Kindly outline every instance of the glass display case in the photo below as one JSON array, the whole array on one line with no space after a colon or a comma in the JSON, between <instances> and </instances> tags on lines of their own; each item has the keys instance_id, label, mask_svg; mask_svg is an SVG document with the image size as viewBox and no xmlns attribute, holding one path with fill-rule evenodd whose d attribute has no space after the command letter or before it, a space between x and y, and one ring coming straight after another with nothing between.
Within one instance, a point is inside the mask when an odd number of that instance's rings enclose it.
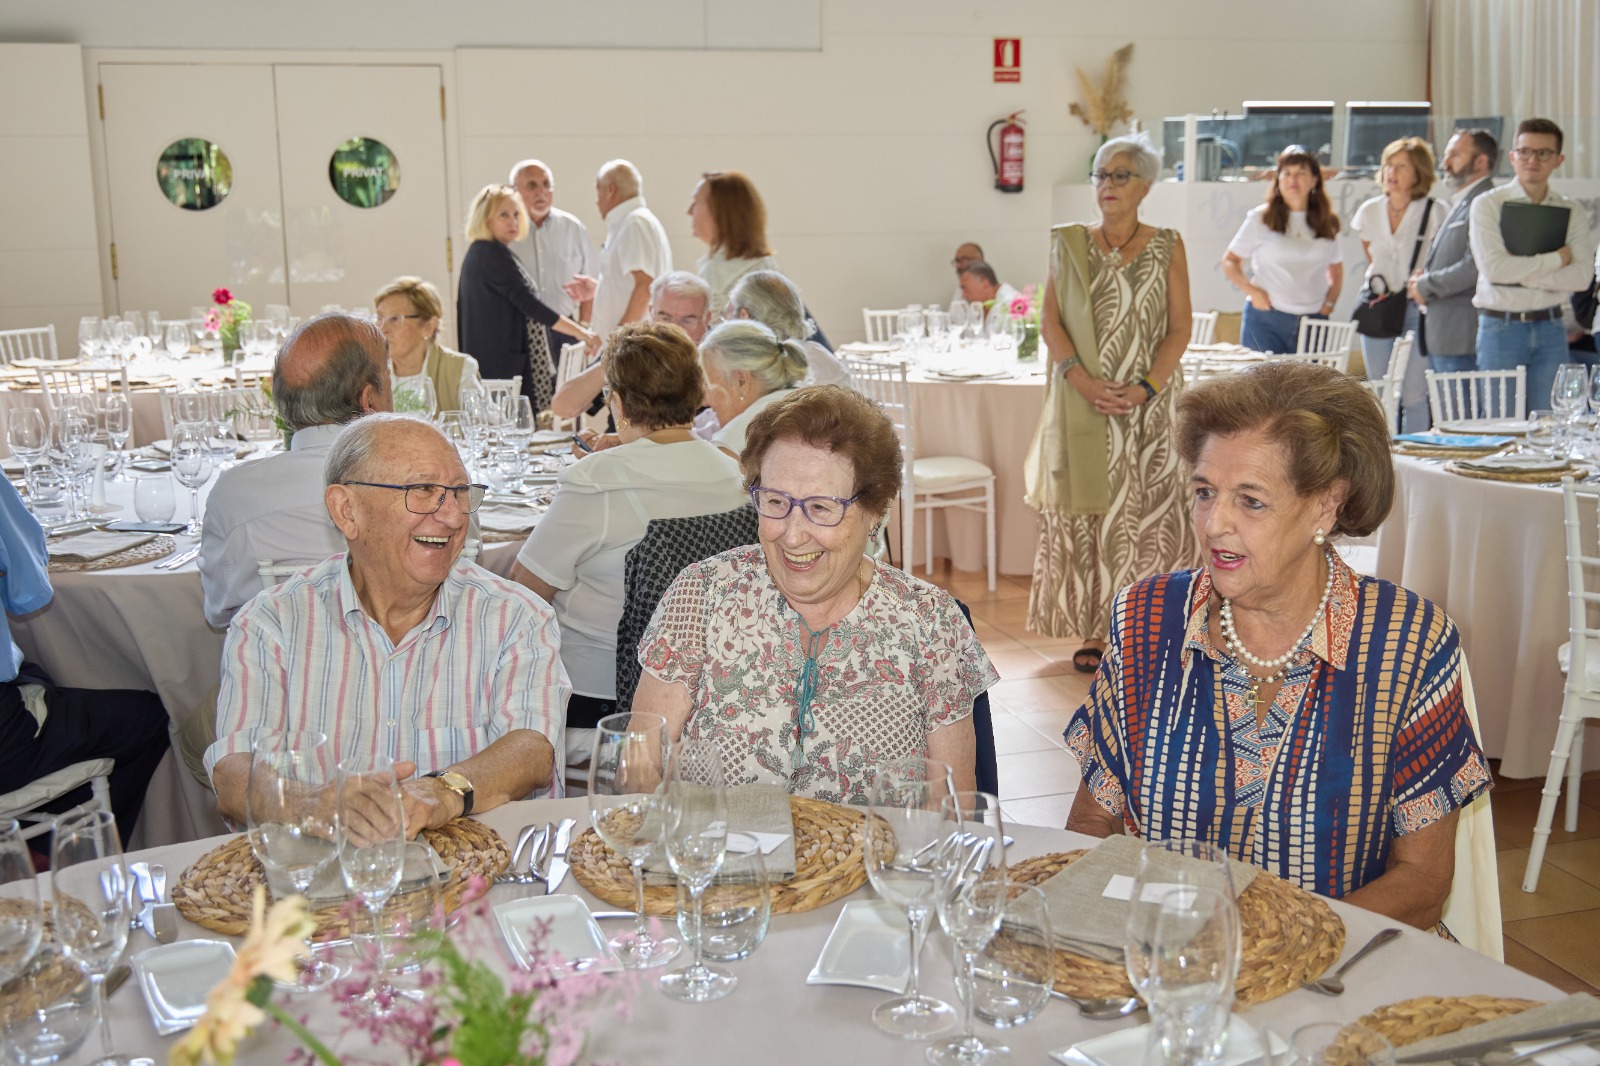
<instances>
[{"instance_id":1,"label":"glass display case","mask_svg":"<svg viewBox=\"0 0 1600 1066\"><path fill-rule=\"evenodd\" d=\"M1278 153L1291 144L1304 146L1325 165L1331 163L1334 101L1245 101L1241 144L1242 166L1253 169L1273 168Z\"/></svg>"},{"instance_id":2,"label":"glass display case","mask_svg":"<svg viewBox=\"0 0 1600 1066\"><path fill-rule=\"evenodd\" d=\"M1351 171L1375 172L1380 166L1382 153L1387 145L1403 137L1415 136L1431 142L1431 105L1427 102L1352 102L1346 104L1344 166Z\"/></svg>"}]
</instances>

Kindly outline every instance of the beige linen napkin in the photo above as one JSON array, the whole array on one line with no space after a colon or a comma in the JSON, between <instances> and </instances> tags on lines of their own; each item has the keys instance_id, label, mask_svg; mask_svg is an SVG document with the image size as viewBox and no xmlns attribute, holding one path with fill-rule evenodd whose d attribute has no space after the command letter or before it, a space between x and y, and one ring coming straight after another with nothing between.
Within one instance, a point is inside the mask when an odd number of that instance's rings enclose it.
<instances>
[{"instance_id":1,"label":"beige linen napkin","mask_svg":"<svg viewBox=\"0 0 1600 1066\"><path fill-rule=\"evenodd\" d=\"M1113 875L1136 876L1144 840L1121 835L1108 837L1088 853L1039 886L1044 894L1057 948L1102 961L1115 962L1124 958L1124 928L1131 903L1103 895ZM1230 870L1235 896L1244 891L1259 871L1254 867L1230 859ZM1172 881L1171 871L1198 861L1170 854L1158 866L1159 881Z\"/></svg>"},{"instance_id":2,"label":"beige linen napkin","mask_svg":"<svg viewBox=\"0 0 1600 1066\"><path fill-rule=\"evenodd\" d=\"M89 532L66 538L49 545L49 557L53 560L65 562L92 562L142 545L152 540L154 534L120 534L104 532Z\"/></svg>"},{"instance_id":3,"label":"beige linen napkin","mask_svg":"<svg viewBox=\"0 0 1600 1066\"><path fill-rule=\"evenodd\" d=\"M1587 995L1580 994L1535 1007L1521 1013L1421 1041L1396 1049L1398 1057L1411 1062L1454 1062L1458 1059L1453 1050L1486 1041L1508 1038L1514 1039L1520 1034L1555 1028L1572 1023L1592 1021L1600 1028L1600 999ZM1437 1058L1418 1058L1435 1054ZM1560 1038L1548 1038L1548 1042Z\"/></svg>"},{"instance_id":4,"label":"beige linen napkin","mask_svg":"<svg viewBox=\"0 0 1600 1066\"><path fill-rule=\"evenodd\" d=\"M483 530L508 534L526 533L532 530L540 513L528 507L496 506L482 506L477 513L480 525Z\"/></svg>"}]
</instances>

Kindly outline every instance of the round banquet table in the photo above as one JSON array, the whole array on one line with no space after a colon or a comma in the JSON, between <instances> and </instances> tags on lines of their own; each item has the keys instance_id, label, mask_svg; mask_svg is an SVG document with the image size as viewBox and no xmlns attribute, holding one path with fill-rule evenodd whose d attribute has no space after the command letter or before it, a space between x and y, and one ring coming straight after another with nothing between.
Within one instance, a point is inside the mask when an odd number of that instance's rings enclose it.
<instances>
[{"instance_id":1,"label":"round banquet table","mask_svg":"<svg viewBox=\"0 0 1600 1066\"><path fill-rule=\"evenodd\" d=\"M1561 490L1557 487L1473 479L1448 472L1441 461L1396 456L1397 491L1394 509L1377 534L1377 575L1417 593L1444 608L1457 625L1473 680L1486 754L1500 760L1500 774L1513 778L1544 778L1558 726L1565 681L1557 662L1557 648L1568 640L1568 606ZM1600 735L1585 747L1586 769L1600 769Z\"/></svg>"},{"instance_id":2,"label":"round banquet table","mask_svg":"<svg viewBox=\"0 0 1600 1066\"><path fill-rule=\"evenodd\" d=\"M631 1012L624 1020L608 1012L590 1029L583 1061L686 1064L759 1062L810 1066L826 1062L924 1063L925 1044L894 1039L874 1029L869 1012L889 994L857 987L806 985L806 978L845 902L873 898L871 888L866 887L811 912L774 915L766 940L748 959L728 965L740 983L726 999L698 1006L670 1001L654 987L661 970L647 971L631 995ZM1415 996L1487 994L1547 1001L1562 998L1553 986L1432 935L1407 927L1400 943L1386 950L1384 964L1354 970L1345 996L1333 998L1299 990L1241 1012L1247 1020L1287 1038L1296 1027L1316 1021L1354 1019L1382 1005ZM1010 1045L1014 1063L1043 1063L1049 1051L1139 1023L1140 1017L1103 1023L1082 1018L1070 1004L1052 998L1038 1018L1001 1034L979 1023L978 1035ZM130 981L110 1002L116 1051L165 1061L178 1036L156 1036L136 982ZM584 799L512 802L480 817L510 843L522 826L572 816L582 831L590 824ZM1009 860L1094 845L1093 839L1057 829L1012 825L1016 843L1008 851ZM923 989L946 1000L953 998L949 943L934 923L923 956ZM285 1031L266 1025L241 1047L241 1063L281 1063L297 1045ZM328 996L279 997L292 1011L309 1014L309 1028L329 1040L343 1031ZM1334 900L1330 905L1346 925L1345 957L1391 921ZM129 858L163 863L173 877L225 838L216 838L131 854ZM509 965L499 936L474 917L471 932L485 948L473 954L504 974ZM604 907L570 876L560 888L596 909ZM179 917L179 938L218 937ZM490 903L540 891L505 887L492 889ZM87 1063L98 1055L96 1036L67 1063ZM130 954L154 946L149 936L137 931L130 938ZM344 1039L343 1050L369 1050L362 1036ZM608 936L618 923L607 921Z\"/></svg>"},{"instance_id":3,"label":"round banquet table","mask_svg":"<svg viewBox=\"0 0 1600 1066\"><path fill-rule=\"evenodd\" d=\"M61 686L94 689L131 689L157 692L167 710L174 738L183 718L218 686L225 631L212 628L205 620L199 570L194 560L172 570L157 569L160 559L116 569L50 573L54 596L43 609L10 620L11 633L28 660L40 664ZM140 846L192 840L224 831L211 793L198 784L171 751L153 779L133 840ZM503 576L508 574L522 541L485 544L480 563ZM106 482L106 500L121 511L101 517L133 519L131 482ZM188 490L174 482L175 522L188 520ZM172 558L196 545L196 539L177 533ZM201 490L201 515L211 486L216 482L215 474Z\"/></svg>"}]
</instances>

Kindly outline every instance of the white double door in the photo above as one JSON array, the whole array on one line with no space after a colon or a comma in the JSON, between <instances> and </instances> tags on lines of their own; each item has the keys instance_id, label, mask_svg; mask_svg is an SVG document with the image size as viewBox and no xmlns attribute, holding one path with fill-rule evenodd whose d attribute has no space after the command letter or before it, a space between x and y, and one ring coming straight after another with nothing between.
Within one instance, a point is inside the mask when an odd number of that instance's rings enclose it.
<instances>
[{"instance_id":1,"label":"white double door","mask_svg":"<svg viewBox=\"0 0 1600 1066\"><path fill-rule=\"evenodd\" d=\"M434 283L447 300L452 292L448 240L457 223L447 205L440 67L425 65L386 66L102 63L99 67L118 310L156 310L167 317L185 316L191 306L209 304L211 291L223 285L258 309L269 303L288 304L299 317L313 315L325 306L370 307L374 292L398 275L418 275ZM186 138L203 138L219 145L231 162L232 188L224 200L207 210L188 210L170 202L157 180L158 161L169 143ZM393 152L401 176L395 193L378 207L362 208L341 200L330 179L330 162L338 145L356 136L379 140Z\"/></svg>"}]
</instances>

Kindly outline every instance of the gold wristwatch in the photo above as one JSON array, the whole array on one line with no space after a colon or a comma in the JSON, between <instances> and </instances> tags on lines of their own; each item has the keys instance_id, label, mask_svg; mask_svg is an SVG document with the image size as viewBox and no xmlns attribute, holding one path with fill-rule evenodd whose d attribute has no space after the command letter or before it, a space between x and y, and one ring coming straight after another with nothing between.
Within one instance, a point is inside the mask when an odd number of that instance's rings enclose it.
<instances>
[{"instance_id":1,"label":"gold wristwatch","mask_svg":"<svg viewBox=\"0 0 1600 1066\"><path fill-rule=\"evenodd\" d=\"M466 816L472 813L474 805L474 789L472 783L464 774L451 770L441 770L422 775L425 777L438 779L444 786L461 797L463 804L462 816Z\"/></svg>"}]
</instances>

